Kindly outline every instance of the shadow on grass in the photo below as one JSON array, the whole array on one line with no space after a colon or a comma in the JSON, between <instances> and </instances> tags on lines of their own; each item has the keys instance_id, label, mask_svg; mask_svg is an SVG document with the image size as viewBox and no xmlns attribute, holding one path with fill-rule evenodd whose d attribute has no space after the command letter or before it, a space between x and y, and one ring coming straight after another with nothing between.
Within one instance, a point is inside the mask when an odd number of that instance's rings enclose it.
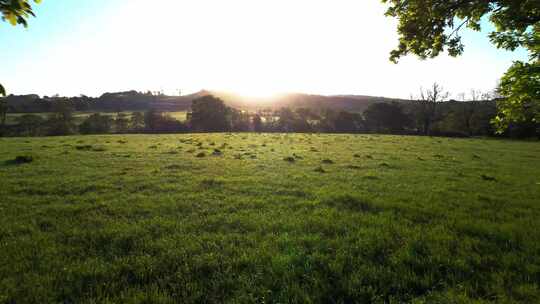
<instances>
[{"instance_id":1,"label":"shadow on grass","mask_svg":"<svg viewBox=\"0 0 540 304\"><path fill-rule=\"evenodd\" d=\"M34 159L33 156L25 155L21 156L18 156L14 159L10 160L6 160L4 163L4 166L16 166L26 164L33 162Z\"/></svg>"}]
</instances>

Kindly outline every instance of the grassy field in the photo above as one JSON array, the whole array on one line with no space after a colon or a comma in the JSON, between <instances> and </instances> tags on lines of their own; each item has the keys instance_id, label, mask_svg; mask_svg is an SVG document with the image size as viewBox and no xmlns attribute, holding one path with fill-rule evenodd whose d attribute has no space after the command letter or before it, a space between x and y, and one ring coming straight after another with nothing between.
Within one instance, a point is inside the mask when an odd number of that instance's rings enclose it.
<instances>
[{"instance_id":1,"label":"grassy field","mask_svg":"<svg viewBox=\"0 0 540 304\"><path fill-rule=\"evenodd\" d=\"M540 142L361 135L212 134L181 135L86 136L46 138L0 138L0 303L440 303L540 303Z\"/></svg>"},{"instance_id":2,"label":"grassy field","mask_svg":"<svg viewBox=\"0 0 540 304\"><path fill-rule=\"evenodd\" d=\"M6 124L10 125L17 124L17 119L24 115L31 114L40 115L46 120L50 113L43 112L41 113L8 113L7 115ZM72 115L74 116L74 121L76 124L80 124L88 117L97 112L76 112ZM187 113L186 111L180 111L176 112L164 112L171 116L180 121L185 121ZM117 112L99 112L100 114L109 116L116 119ZM127 114L129 119L133 112L122 112Z\"/></svg>"}]
</instances>

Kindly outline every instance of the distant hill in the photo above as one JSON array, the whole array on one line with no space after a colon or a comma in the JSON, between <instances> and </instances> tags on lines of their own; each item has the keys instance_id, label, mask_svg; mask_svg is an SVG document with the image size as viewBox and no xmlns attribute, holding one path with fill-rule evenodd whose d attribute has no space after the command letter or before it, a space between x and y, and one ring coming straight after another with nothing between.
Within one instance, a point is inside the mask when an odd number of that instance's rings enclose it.
<instances>
[{"instance_id":1,"label":"distant hill","mask_svg":"<svg viewBox=\"0 0 540 304\"><path fill-rule=\"evenodd\" d=\"M363 112L371 103L392 101L407 102L407 100L368 96L354 95L340 95L330 96L296 93L279 95L272 97L247 97L232 93L202 90L193 94L179 96L155 95L133 91L106 93L97 98L83 96L77 97L40 97L34 94L26 95L11 95L5 98L12 112L47 112L55 101L68 101L77 111L142 111L152 108L164 111L185 111L190 109L192 100L205 95L213 95L224 100L226 104L234 108L252 111L262 109L278 109L283 107L300 108L344 110L354 112Z\"/></svg>"},{"instance_id":2,"label":"distant hill","mask_svg":"<svg viewBox=\"0 0 540 304\"><path fill-rule=\"evenodd\" d=\"M298 93L284 94L272 97L244 97L237 94L222 92L213 92L205 91L206 93L211 94L224 100L229 105L236 108L250 110L264 109L268 108L272 109L276 109L284 107L299 108L323 109L327 108L335 110L345 110L355 112L362 112L371 104L377 102L387 102L391 101L404 102L407 100L394 99L379 97L355 95L337 95L333 96L317 95Z\"/></svg>"}]
</instances>

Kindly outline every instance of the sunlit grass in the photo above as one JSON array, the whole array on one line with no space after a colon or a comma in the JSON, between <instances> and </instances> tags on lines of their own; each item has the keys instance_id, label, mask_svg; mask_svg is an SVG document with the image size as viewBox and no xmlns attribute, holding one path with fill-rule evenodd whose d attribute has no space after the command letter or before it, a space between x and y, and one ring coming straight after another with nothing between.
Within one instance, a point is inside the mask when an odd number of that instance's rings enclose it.
<instances>
[{"instance_id":1,"label":"sunlit grass","mask_svg":"<svg viewBox=\"0 0 540 304\"><path fill-rule=\"evenodd\" d=\"M287 302L359 303L457 303L517 302L528 303L539 302L540 248L540 143L529 142L364 135L232 134L93 136L0 139L0 303L102 302L219 303ZM15 162L17 156L32 156L29 162Z\"/></svg>"}]
</instances>

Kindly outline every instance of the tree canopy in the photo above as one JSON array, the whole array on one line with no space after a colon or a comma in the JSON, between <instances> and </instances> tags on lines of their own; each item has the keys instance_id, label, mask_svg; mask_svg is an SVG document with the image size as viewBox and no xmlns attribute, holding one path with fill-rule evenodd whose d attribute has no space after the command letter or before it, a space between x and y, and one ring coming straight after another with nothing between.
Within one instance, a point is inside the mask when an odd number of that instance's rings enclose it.
<instances>
[{"instance_id":1,"label":"tree canopy","mask_svg":"<svg viewBox=\"0 0 540 304\"><path fill-rule=\"evenodd\" d=\"M11 25L15 26L19 24L27 28L27 19L32 16L35 16L31 5L29 0L0 0L0 12L2 16L1 20L9 22ZM6 95L5 89L0 83L0 97ZM40 3L42 0L34 0L35 3Z\"/></svg>"},{"instance_id":2,"label":"tree canopy","mask_svg":"<svg viewBox=\"0 0 540 304\"><path fill-rule=\"evenodd\" d=\"M30 0L0 0L0 11L2 14L2 20L9 22L12 26L21 25L27 28L27 19L35 16L32 7ZM33 0L34 3L40 3L42 0Z\"/></svg>"},{"instance_id":3,"label":"tree canopy","mask_svg":"<svg viewBox=\"0 0 540 304\"><path fill-rule=\"evenodd\" d=\"M540 0L381 0L389 6L385 15L399 18L398 28L399 42L397 49L391 51L390 60L396 63L399 58L408 54L414 54L423 59L436 57L445 50L452 56L457 56L463 54L464 48L460 34L460 30L464 27L477 31L481 31L481 19L486 16L496 29L488 35L495 47L513 51L521 46L529 51L530 63L515 62L502 78L497 92L503 97L498 103L499 115L493 120L500 134L512 123L519 122L529 122L535 124L540 124L539 112L540 104L539 92L540 82Z\"/></svg>"},{"instance_id":4,"label":"tree canopy","mask_svg":"<svg viewBox=\"0 0 540 304\"><path fill-rule=\"evenodd\" d=\"M410 53L414 54L422 58L434 58L446 49L451 56L461 55L465 49L459 32L464 27L477 31L481 31L481 20L483 16L488 16L489 20L495 25L495 30L489 34L491 41L499 48L514 50L520 46L529 49L532 59L540 59L540 0L381 0L389 5L385 15L399 18L398 26L399 42L397 49L391 52L391 60L395 62L401 57Z\"/></svg>"},{"instance_id":5,"label":"tree canopy","mask_svg":"<svg viewBox=\"0 0 540 304\"><path fill-rule=\"evenodd\" d=\"M517 122L530 121L540 125L540 60L532 63L515 62L502 78L498 90L499 94L507 98L498 102L499 114L494 120L495 124L500 131L505 130L511 122Z\"/></svg>"}]
</instances>

